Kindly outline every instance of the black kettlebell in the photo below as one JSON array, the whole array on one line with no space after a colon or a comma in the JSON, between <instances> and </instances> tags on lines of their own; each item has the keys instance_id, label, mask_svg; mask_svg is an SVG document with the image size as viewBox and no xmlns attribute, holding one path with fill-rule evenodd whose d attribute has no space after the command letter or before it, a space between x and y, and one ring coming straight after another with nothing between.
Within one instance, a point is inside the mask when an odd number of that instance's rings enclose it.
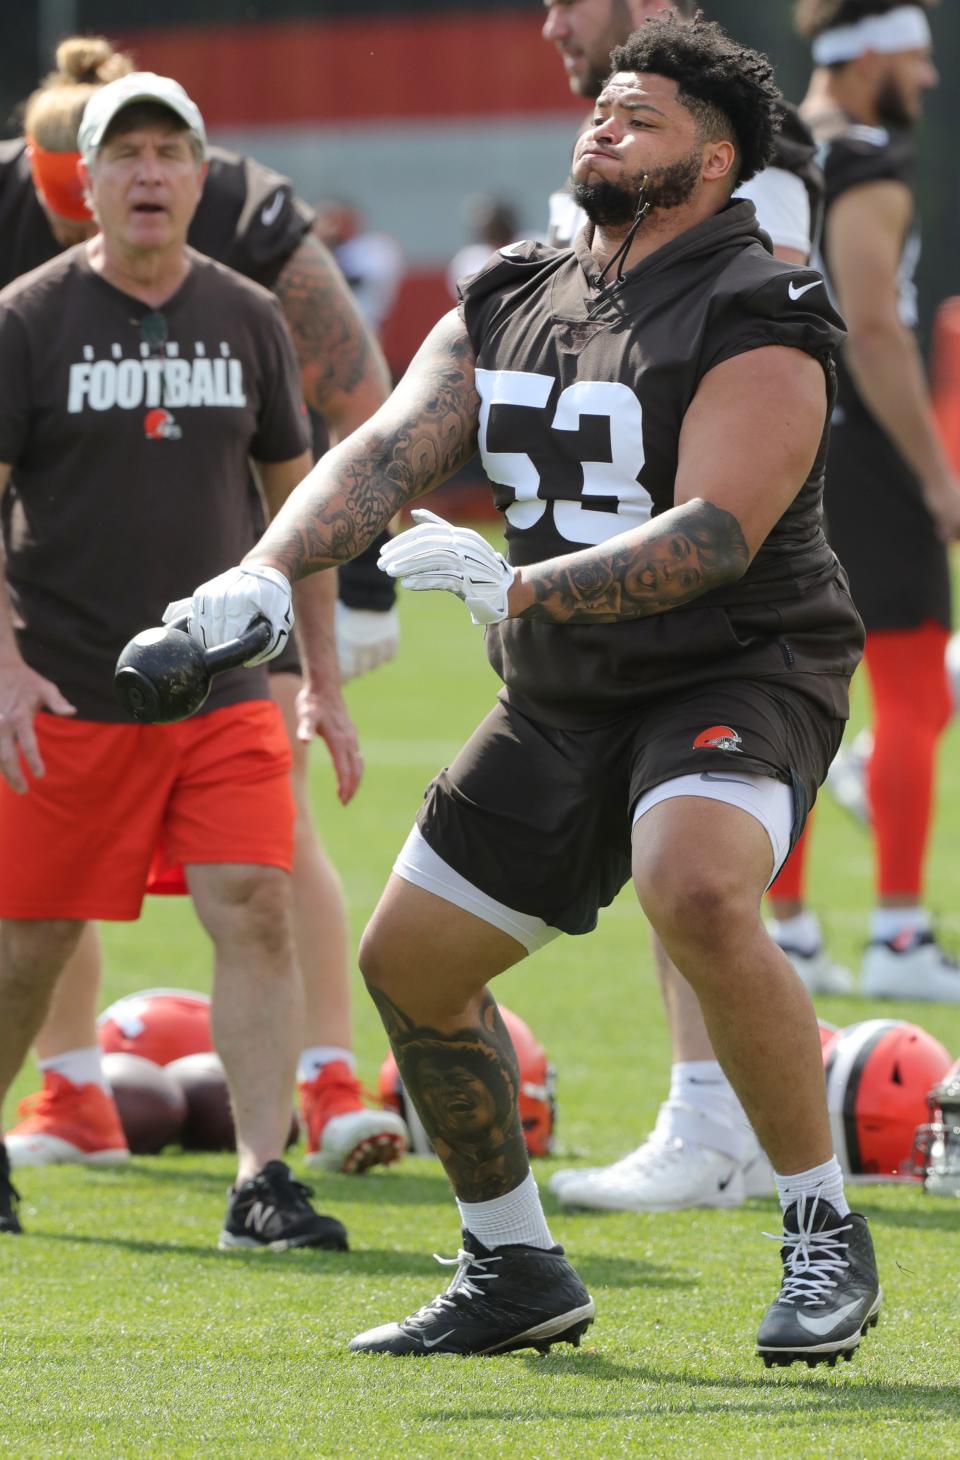
<instances>
[{"instance_id":1,"label":"black kettlebell","mask_svg":"<svg viewBox=\"0 0 960 1460\"><path fill-rule=\"evenodd\" d=\"M130 641L119 656L114 679L115 691L120 702L136 721L151 724L168 724L184 720L197 712L208 698L214 674L237 667L269 644L273 630L264 618L258 618L243 635L207 651L186 632L187 621L185 617L164 626L143 630Z\"/></svg>"}]
</instances>

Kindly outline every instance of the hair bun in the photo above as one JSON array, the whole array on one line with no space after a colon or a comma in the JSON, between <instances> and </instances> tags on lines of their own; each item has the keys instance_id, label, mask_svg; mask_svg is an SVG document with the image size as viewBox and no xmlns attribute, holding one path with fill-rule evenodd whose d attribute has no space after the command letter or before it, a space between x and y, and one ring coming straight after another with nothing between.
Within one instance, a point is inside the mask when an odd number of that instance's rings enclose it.
<instances>
[{"instance_id":1,"label":"hair bun","mask_svg":"<svg viewBox=\"0 0 960 1460\"><path fill-rule=\"evenodd\" d=\"M115 50L112 44L105 36L75 36L63 40L56 49L56 62L60 79L65 83L96 85L107 83L131 72L135 68L131 57Z\"/></svg>"}]
</instances>

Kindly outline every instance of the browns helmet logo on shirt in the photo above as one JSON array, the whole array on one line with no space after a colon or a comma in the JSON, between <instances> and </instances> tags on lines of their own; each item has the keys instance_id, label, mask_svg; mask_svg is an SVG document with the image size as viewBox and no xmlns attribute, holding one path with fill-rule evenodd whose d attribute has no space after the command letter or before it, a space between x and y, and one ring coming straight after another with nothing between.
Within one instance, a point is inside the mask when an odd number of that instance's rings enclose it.
<instances>
[{"instance_id":1,"label":"browns helmet logo on shirt","mask_svg":"<svg viewBox=\"0 0 960 1460\"><path fill-rule=\"evenodd\" d=\"M171 412L163 408L157 408L149 411L144 419L144 430L147 438L153 440L177 440L182 438L182 430L175 420Z\"/></svg>"},{"instance_id":2,"label":"browns helmet logo on shirt","mask_svg":"<svg viewBox=\"0 0 960 1460\"><path fill-rule=\"evenodd\" d=\"M714 725L698 733L691 748L697 749L710 748L740 753L741 737L732 727L725 725Z\"/></svg>"}]
</instances>

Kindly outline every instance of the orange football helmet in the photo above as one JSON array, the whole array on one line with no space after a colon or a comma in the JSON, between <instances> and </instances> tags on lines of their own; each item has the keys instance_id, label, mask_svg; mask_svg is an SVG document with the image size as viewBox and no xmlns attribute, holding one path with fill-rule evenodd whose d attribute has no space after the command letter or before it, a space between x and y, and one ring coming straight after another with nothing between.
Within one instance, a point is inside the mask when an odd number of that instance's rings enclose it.
<instances>
[{"instance_id":1,"label":"orange football helmet","mask_svg":"<svg viewBox=\"0 0 960 1460\"><path fill-rule=\"evenodd\" d=\"M519 1111L526 1146L530 1156L543 1156L551 1153L556 1121L556 1076L543 1048L524 1020L501 1004L498 1009L510 1035L517 1057L520 1073ZM379 1092L382 1105L399 1113L406 1122L410 1133L411 1149L415 1154L432 1154L432 1147L412 1103L407 1100L393 1053L389 1052L382 1065L379 1076Z\"/></svg>"},{"instance_id":2,"label":"orange football helmet","mask_svg":"<svg viewBox=\"0 0 960 1460\"><path fill-rule=\"evenodd\" d=\"M138 1055L160 1066L189 1055L210 1052L213 1048L210 1019L210 1000L208 996L186 990L161 988L148 990L124 996L109 1006L98 1017L98 1042L103 1053L123 1052Z\"/></svg>"},{"instance_id":3,"label":"orange football helmet","mask_svg":"<svg viewBox=\"0 0 960 1460\"><path fill-rule=\"evenodd\" d=\"M943 1045L920 1027L902 1020L876 1019L855 1023L837 1034L826 1055L827 1098L835 1150L845 1174L880 1180L915 1176L911 1158L915 1132L927 1115L927 1093L942 1079L951 1065L951 1057Z\"/></svg>"}]
</instances>

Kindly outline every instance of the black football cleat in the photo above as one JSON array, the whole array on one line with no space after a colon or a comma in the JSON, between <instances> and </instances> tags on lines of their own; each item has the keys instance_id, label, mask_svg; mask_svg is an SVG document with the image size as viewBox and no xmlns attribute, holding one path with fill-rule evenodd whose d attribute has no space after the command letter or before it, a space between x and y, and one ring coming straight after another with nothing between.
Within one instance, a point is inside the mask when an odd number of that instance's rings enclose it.
<instances>
[{"instance_id":1,"label":"black football cleat","mask_svg":"<svg viewBox=\"0 0 960 1460\"><path fill-rule=\"evenodd\" d=\"M5 1145L0 1141L0 1234L21 1234L23 1229L19 1220L17 1209L20 1201L20 1195L10 1179L10 1166L8 1154Z\"/></svg>"},{"instance_id":2,"label":"black football cleat","mask_svg":"<svg viewBox=\"0 0 960 1460\"><path fill-rule=\"evenodd\" d=\"M316 1213L308 1199L313 1190L292 1178L289 1167L281 1160L270 1160L254 1178L231 1190L225 1223L218 1242L220 1250L248 1249L282 1251L303 1246L342 1251L348 1250L347 1231L336 1218Z\"/></svg>"},{"instance_id":3,"label":"black football cleat","mask_svg":"<svg viewBox=\"0 0 960 1460\"><path fill-rule=\"evenodd\" d=\"M814 1196L797 1201L784 1213L781 1253L783 1276L780 1293L765 1315L758 1332L757 1351L767 1367L791 1365L796 1359L812 1368L824 1362L833 1368L838 1358L851 1359L867 1329L877 1325L882 1298L873 1247L866 1219L855 1212L841 1218L831 1203Z\"/></svg>"},{"instance_id":4,"label":"black football cleat","mask_svg":"<svg viewBox=\"0 0 960 1460\"><path fill-rule=\"evenodd\" d=\"M397 1355L492 1355L530 1347L545 1354L554 1343L567 1342L576 1347L595 1316L595 1304L559 1245L547 1250L521 1244L486 1249L469 1231L463 1231L463 1246L456 1259L435 1258L441 1263L458 1267L448 1289L401 1323L389 1323L357 1335L348 1345L352 1352Z\"/></svg>"}]
</instances>

